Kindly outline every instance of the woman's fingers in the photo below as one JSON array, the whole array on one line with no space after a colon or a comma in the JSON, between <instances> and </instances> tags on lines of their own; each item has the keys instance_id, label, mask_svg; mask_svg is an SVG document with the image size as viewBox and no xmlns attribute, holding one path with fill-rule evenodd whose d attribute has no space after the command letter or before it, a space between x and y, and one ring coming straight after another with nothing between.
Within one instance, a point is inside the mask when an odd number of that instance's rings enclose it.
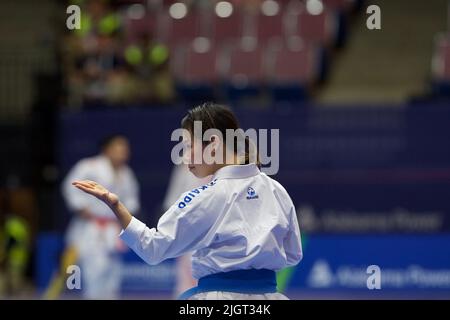
<instances>
[{"instance_id":1,"label":"woman's fingers","mask_svg":"<svg viewBox=\"0 0 450 320\"><path fill-rule=\"evenodd\" d=\"M102 198L102 192L96 189L90 187L86 187L82 185L76 185L74 186L81 190L96 197Z\"/></svg>"},{"instance_id":2,"label":"woman's fingers","mask_svg":"<svg viewBox=\"0 0 450 320\"><path fill-rule=\"evenodd\" d=\"M101 200L110 205L112 205L117 204L119 200L117 195L111 193L105 188L99 184L93 181L88 180L84 180L82 181L74 181L73 180L72 185L81 190L96 197Z\"/></svg>"},{"instance_id":3,"label":"woman's fingers","mask_svg":"<svg viewBox=\"0 0 450 320\"><path fill-rule=\"evenodd\" d=\"M85 181L75 181L71 184L76 185L82 185L88 187L92 186L91 185Z\"/></svg>"},{"instance_id":4,"label":"woman's fingers","mask_svg":"<svg viewBox=\"0 0 450 320\"><path fill-rule=\"evenodd\" d=\"M92 191L92 190L82 185L77 185L76 183L75 187L85 192L91 193Z\"/></svg>"},{"instance_id":5,"label":"woman's fingers","mask_svg":"<svg viewBox=\"0 0 450 320\"><path fill-rule=\"evenodd\" d=\"M99 185L92 181L74 181L72 184L76 186L77 185L81 185L85 187L94 189L95 188L99 186Z\"/></svg>"},{"instance_id":6,"label":"woman's fingers","mask_svg":"<svg viewBox=\"0 0 450 320\"><path fill-rule=\"evenodd\" d=\"M96 182L88 180L83 180L85 181L76 181L72 182L72 185L85 192L91 194L95 196L100 197L104 196L108 191Z\"/></svg>"},{"instance_id":7,"label":"woman's fingers","mask_svg":"<svg viewBox=\"0 0 450 320\"><path fill-rule=\"evenodd\" d=\"M72 184L76 187L85 191L93 192L97 189L96 188L91 186L91 185L81 182L75 182Z\"/></svg>"},{"instance_id":8,"label":"woman's fingers","mask_svg":"<svg viewBox=\"0 0 450 320\"><path fill-rule=\"evenodd\" d=\"M93 188L88 185L80 184L74 184L75 187L85 190L93 190Z\"/></svg>"}]
</instances>

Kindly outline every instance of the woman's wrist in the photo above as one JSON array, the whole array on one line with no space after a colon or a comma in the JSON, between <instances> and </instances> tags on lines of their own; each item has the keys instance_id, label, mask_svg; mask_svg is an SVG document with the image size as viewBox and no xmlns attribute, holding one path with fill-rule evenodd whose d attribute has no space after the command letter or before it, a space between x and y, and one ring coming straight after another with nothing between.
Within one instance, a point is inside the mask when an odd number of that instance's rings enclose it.
<instances>
[{"instance_id":1,"label":"woman's wrist","mask_svg":"<svg viewBox=\"0 0 450 320\"><path fill-rule=\"evenodd\" d=\"M119 205L120 201L119 197L115 194L108 191L104 197L103 201L111 208L116 207Z\"/></svg>"},{"instance_id":2,"label":"woman's wrist","mask_svg":"<svg viewBox=\"0 0 450 320\"><path fill-rule=\"evenodd\" d=\"M116 200L118 201L110 201L105 203L112 209L110 210L112 210L116 213L119 209L121 203L120 200Z\"/></svg>"},{"instance_id":3,"label":"woman's wrist","mask_svg":"<svg viewBox=\"0 0 450 320\"><path fill-rule=\"evenodd\" d=\"M109 206L116 216L116 217L124 230L128 225L132 219L132 215L131 214L125 206L119 201L115 202L117 203L113 203L109 205Z\"/></svg>"}]
</instances>

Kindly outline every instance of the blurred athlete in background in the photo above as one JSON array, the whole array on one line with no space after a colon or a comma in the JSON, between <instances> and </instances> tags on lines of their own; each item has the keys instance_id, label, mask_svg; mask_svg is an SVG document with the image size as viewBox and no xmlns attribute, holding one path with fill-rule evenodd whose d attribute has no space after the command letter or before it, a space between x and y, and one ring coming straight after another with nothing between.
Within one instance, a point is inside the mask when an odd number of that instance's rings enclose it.
<instances>
[{"instance_id":1,"label":"blurred athlete in background","mask_svg":"<svg viewBox=\"0 0 450 320\"><path fill-rule=\"evenodd\" d=\"M120 231L120 226L109 208L92 197L79 192L71 185L72 180L89 179L98 181L120 195L121 199L134 214L140 209L138 182L132 170L127 164L130 156L130 146L126 137L119 135L114 135L105 139L101 145L101 153L96 156L80 160L70 171L62 183L62 192L67 205L74 215L69 225L66 237L66 248L62 256L61 269L54 278L45 294L46 299L56 299L65 287L66 271L68 266L76 264L80 266L81 272L83 297L90 299L113 299L118 297L120 288L121 279L120 275L121 269L120 252L125 250L125 246L117 236Z\"/></svg>"}]
</instances>

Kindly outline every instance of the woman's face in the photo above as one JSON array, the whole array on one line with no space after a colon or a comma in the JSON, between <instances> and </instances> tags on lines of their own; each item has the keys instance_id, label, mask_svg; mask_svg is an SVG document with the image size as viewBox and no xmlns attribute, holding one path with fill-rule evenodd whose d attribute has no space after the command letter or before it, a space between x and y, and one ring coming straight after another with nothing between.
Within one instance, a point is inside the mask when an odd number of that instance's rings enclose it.
<instances>
[{"instance_id":1,"label":"woman's face","mask_svg":"<svg viewBox=\"0 0 450 320\"><path fill-rule=\"evenodd\" d=\"M211 175L215 172L217 164L206 164L203 158L204 147L203 142L196 138L192 139L193 134L183 134L183 140L185 144L185 148L184 161L188 166L189 171L193 173L196 177L201 178ZM197 152L197 158L194 157Z\"/></svg>"}]
</instances>

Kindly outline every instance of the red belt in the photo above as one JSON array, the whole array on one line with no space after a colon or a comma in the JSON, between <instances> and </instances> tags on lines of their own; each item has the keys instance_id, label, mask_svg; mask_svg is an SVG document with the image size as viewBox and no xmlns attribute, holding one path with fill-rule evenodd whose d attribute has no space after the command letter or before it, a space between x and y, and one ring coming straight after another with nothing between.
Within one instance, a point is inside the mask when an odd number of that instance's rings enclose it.
<instances>
[{"instance_id":1,"label":"red belt","mask_svg":"<svg viewBox=\"0 0 450 320\"><path fill-rule=\"evenodd\" d=\"M117 220L115 218L103 217L93 217L92 220L93 221L97 224L102 227L106 227L105 226L112 223L117 224Z\"/></svg>"}]
</instances>

